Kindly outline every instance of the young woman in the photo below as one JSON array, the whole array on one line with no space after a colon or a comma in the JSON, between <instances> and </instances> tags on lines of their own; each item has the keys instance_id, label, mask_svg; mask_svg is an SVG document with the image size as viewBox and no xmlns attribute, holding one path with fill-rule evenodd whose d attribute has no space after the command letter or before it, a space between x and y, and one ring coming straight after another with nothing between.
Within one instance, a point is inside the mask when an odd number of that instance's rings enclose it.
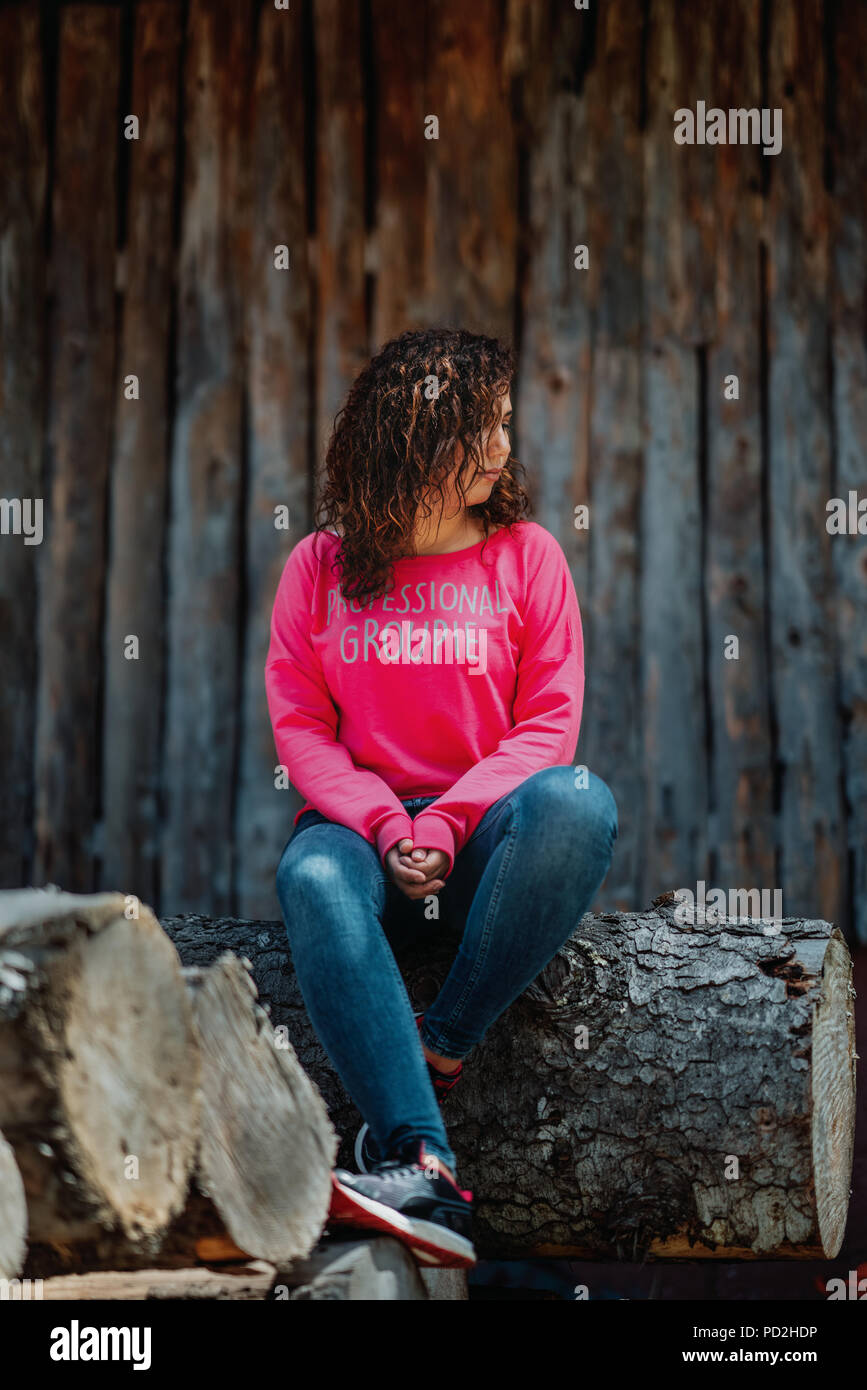
<instances>
[{"instance_id":1,"label":"young woman","mask_svg":"<svg viewBox=\"0 0 867 1390\"><path fill-rule=\"evenodd\" d=\"M278 865L277 888L299 984L315 1030L370 1130L356 1150L361 1174L335 1169L329 1223L388 1232L407 1243L421 1262L433 1265L472 1265L471 1193L461 1189L439 1106L460 1078L463 1060L576 929L608 872L618 830L615 800L603 780L573 767L584 692L582 623L574 587L562 547L541 525L522 519L529 506L510 447L512 352L496 340L462 331L407 332L387 344L360 374L334 424L316 527L289 554L276 594L265 678L276 749L292 783L306 799ZM459 949L438 997L425 1014L416 1018L391 947L400 932L429 930L434 896L441 918L463 930Z\"/></svg>"}]
</instances>

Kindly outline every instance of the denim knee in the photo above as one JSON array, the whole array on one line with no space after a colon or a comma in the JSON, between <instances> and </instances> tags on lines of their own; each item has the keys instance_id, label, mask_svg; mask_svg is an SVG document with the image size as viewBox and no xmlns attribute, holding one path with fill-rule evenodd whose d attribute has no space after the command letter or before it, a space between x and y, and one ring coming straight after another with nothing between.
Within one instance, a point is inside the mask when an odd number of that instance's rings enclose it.
<instances>
[{"instance_id":1,"label":"denim knee","mask_svg":"<svg viewBox=\"0 0 867 1390\"><path fill-rule=\"evenodd\" d=\"M528 777L513 795L520 796L522 820L572 827L582 842L597 840L613 849L619 832L617 805L614 796L606 782L590 770L558 765L544 768Z\"/></svg>"},{"instance_id":2,"label":"denim knee","mask_svg":"<svg viewBox=\"0 0 867 1390\"><path fill-rule=\"evenodd\" d=\"M276 875L276 892L282 908L292 901L302 901L309 906L334 901L346 876L336 857L314 847L308 843L308 848L302 852L298 846L288 845L279 863Z\"/></svg>"},{"instance_id":3,"label":"denim knee","mask_svg":"<svg viewBox=\"0 0 867 1390\"><path fill-rule=\"evenodd\" d=\"M594 829L603 839L607 836L610 841L612 849L619 833L618 813L615 798L608 784L596 774L588 770L587 777L589 784L585 787L578 786L574 794L578 796L577 808L582 826Z\"/></svg>"}]
</instances>

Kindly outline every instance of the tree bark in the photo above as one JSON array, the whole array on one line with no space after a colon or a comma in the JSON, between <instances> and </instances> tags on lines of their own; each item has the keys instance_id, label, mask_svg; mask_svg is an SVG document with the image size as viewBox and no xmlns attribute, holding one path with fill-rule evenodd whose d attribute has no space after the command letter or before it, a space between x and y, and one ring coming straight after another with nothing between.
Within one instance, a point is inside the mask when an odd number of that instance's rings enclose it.
<instances>
[{"instance_id":1,"label":"tree bark","mask_svg":"<svg viewBox=\"0 0 867 1390\"><path fill-rule=\"evenodd\" d=\"M30 1242L60 1249L77 1241L118 1239L144 1254L155 1251L172 1217L183 1205L196 1146L198 1061L191 1006L176 951L149 909L116 892L81 897L62 892L31 889L0 893L0 1126L14 1152L26 1191ZM139 916L123 915L131 903Z\"/></svg>"},{"instance_id":2,"label":"tree bark","mask_svg":"<svg viewBox=\"0 0 867 1390\"><path fill-rule=\"evenodd\" d=\"M840 930L825 921L784 918L779 925L743 918L678 922L670 893L645 912L589 915L535 983L496 1022L465 1065L463 1078L443 1112L463 1184L475 1192L475 1241L480 1258L678 1259L833 1258L843 1241L853 1153L855 1065L851 959ZM312 1029L291 967L282 923L184 916L163 922L185 964L206 964L227 948L250 959L260 995L275 1025L285 1025L302 1064L317 1084L342 1139L337 1161L352 1168L352 1145L360 1120ZM432 1003L455 950L458 937L439 927L430 939L397 956L411 997L420 1009Z\"/></svg>"}]
</instances>

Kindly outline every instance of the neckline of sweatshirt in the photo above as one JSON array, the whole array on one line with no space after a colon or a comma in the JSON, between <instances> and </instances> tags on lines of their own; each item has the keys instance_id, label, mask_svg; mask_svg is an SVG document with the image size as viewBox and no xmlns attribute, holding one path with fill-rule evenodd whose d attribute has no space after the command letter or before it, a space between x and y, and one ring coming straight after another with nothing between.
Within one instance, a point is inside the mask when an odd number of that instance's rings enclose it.
<instances>
[{"instance_id":1,"label":"neckline of sweatshirt","mask_svg":"<svg viewBox=\"0 0 867 1390\"><path fill-rule=\"evenodd\" d=\"M418 565L424 562L447 562L453 560L457 561L472 556L476 551L480 552L483 546L490 548L494 541L504 533L505 527L500 527L489 534L488 538L483 538L471 546L452 551L424 554L408 554L398 557L393 561L393 565ZM339 533L329 529L322 534L334 537L339 541Z\"/></svg>"},{"instance_id":2,"label":"neckline of sweatshirt","mask_svg":"<svg viewBox=\"0 0 867 1390\"><path fill-rule=\"evenodd\" d=\"M584 689L583 636L577 598L565 556L556 538L535 522L520 521L455 552L397 557L390 594L360 603L342 597L333 564L341 537L333 530L313 532L299 541L287 560L275 600L266 676L269 709L280 763L305 801L294 821L311 808L357 831L375 845L382 857L403 837L447 854L449 868L489 807L535 771L572 760L579 728ZM400 800L434 795L435 800L412 820ZM390 659L383 660L381 629L396 629ZM430 641L418 634L427 625Z\"/></svg>"}]
</instances>

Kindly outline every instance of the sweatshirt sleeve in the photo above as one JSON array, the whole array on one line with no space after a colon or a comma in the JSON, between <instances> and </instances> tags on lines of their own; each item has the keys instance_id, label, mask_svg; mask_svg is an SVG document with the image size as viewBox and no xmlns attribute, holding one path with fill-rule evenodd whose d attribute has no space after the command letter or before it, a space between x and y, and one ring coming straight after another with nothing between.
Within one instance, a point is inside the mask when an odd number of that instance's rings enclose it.
<instances>
[{"instance_id":1,"label":"sweatshirt sleeve","mask_svg":"<svg viewBox=\"0 0 867 1390\"><path fill-rule=\"evenodd\" d=\"M355 764L348 749L337 740L338 712L328 690L321 664L311 641L312 607L315 558L308 537L290 552L279 583L272 612L270 643L265 669L266 694L278 758L296 789L323 815L354 830L376 846L381 859L402 838L412 838L412 819L395 794L378 775Z\"/></svg>"},{"instance_id":2,"label":"sweatshirt sleeve","mask_svg":"<svg viewBox=\"0 0 867 1390\"><path fill-rule=\"evenodd\" d=\"M527 588L519 646L516 692L513 708L514 725L500 741L496 749L461 776L449 789L415 817L412 836L417 847L441 849L450 858L446 878L453 868L454 859L489 808L533 773L545 767L568 764L575 755L583 705L584 685L583 632L578 601L565 554L555 538L546 532L548 539L534 563L528 563Z\"/></svg>"}]
</instances>

